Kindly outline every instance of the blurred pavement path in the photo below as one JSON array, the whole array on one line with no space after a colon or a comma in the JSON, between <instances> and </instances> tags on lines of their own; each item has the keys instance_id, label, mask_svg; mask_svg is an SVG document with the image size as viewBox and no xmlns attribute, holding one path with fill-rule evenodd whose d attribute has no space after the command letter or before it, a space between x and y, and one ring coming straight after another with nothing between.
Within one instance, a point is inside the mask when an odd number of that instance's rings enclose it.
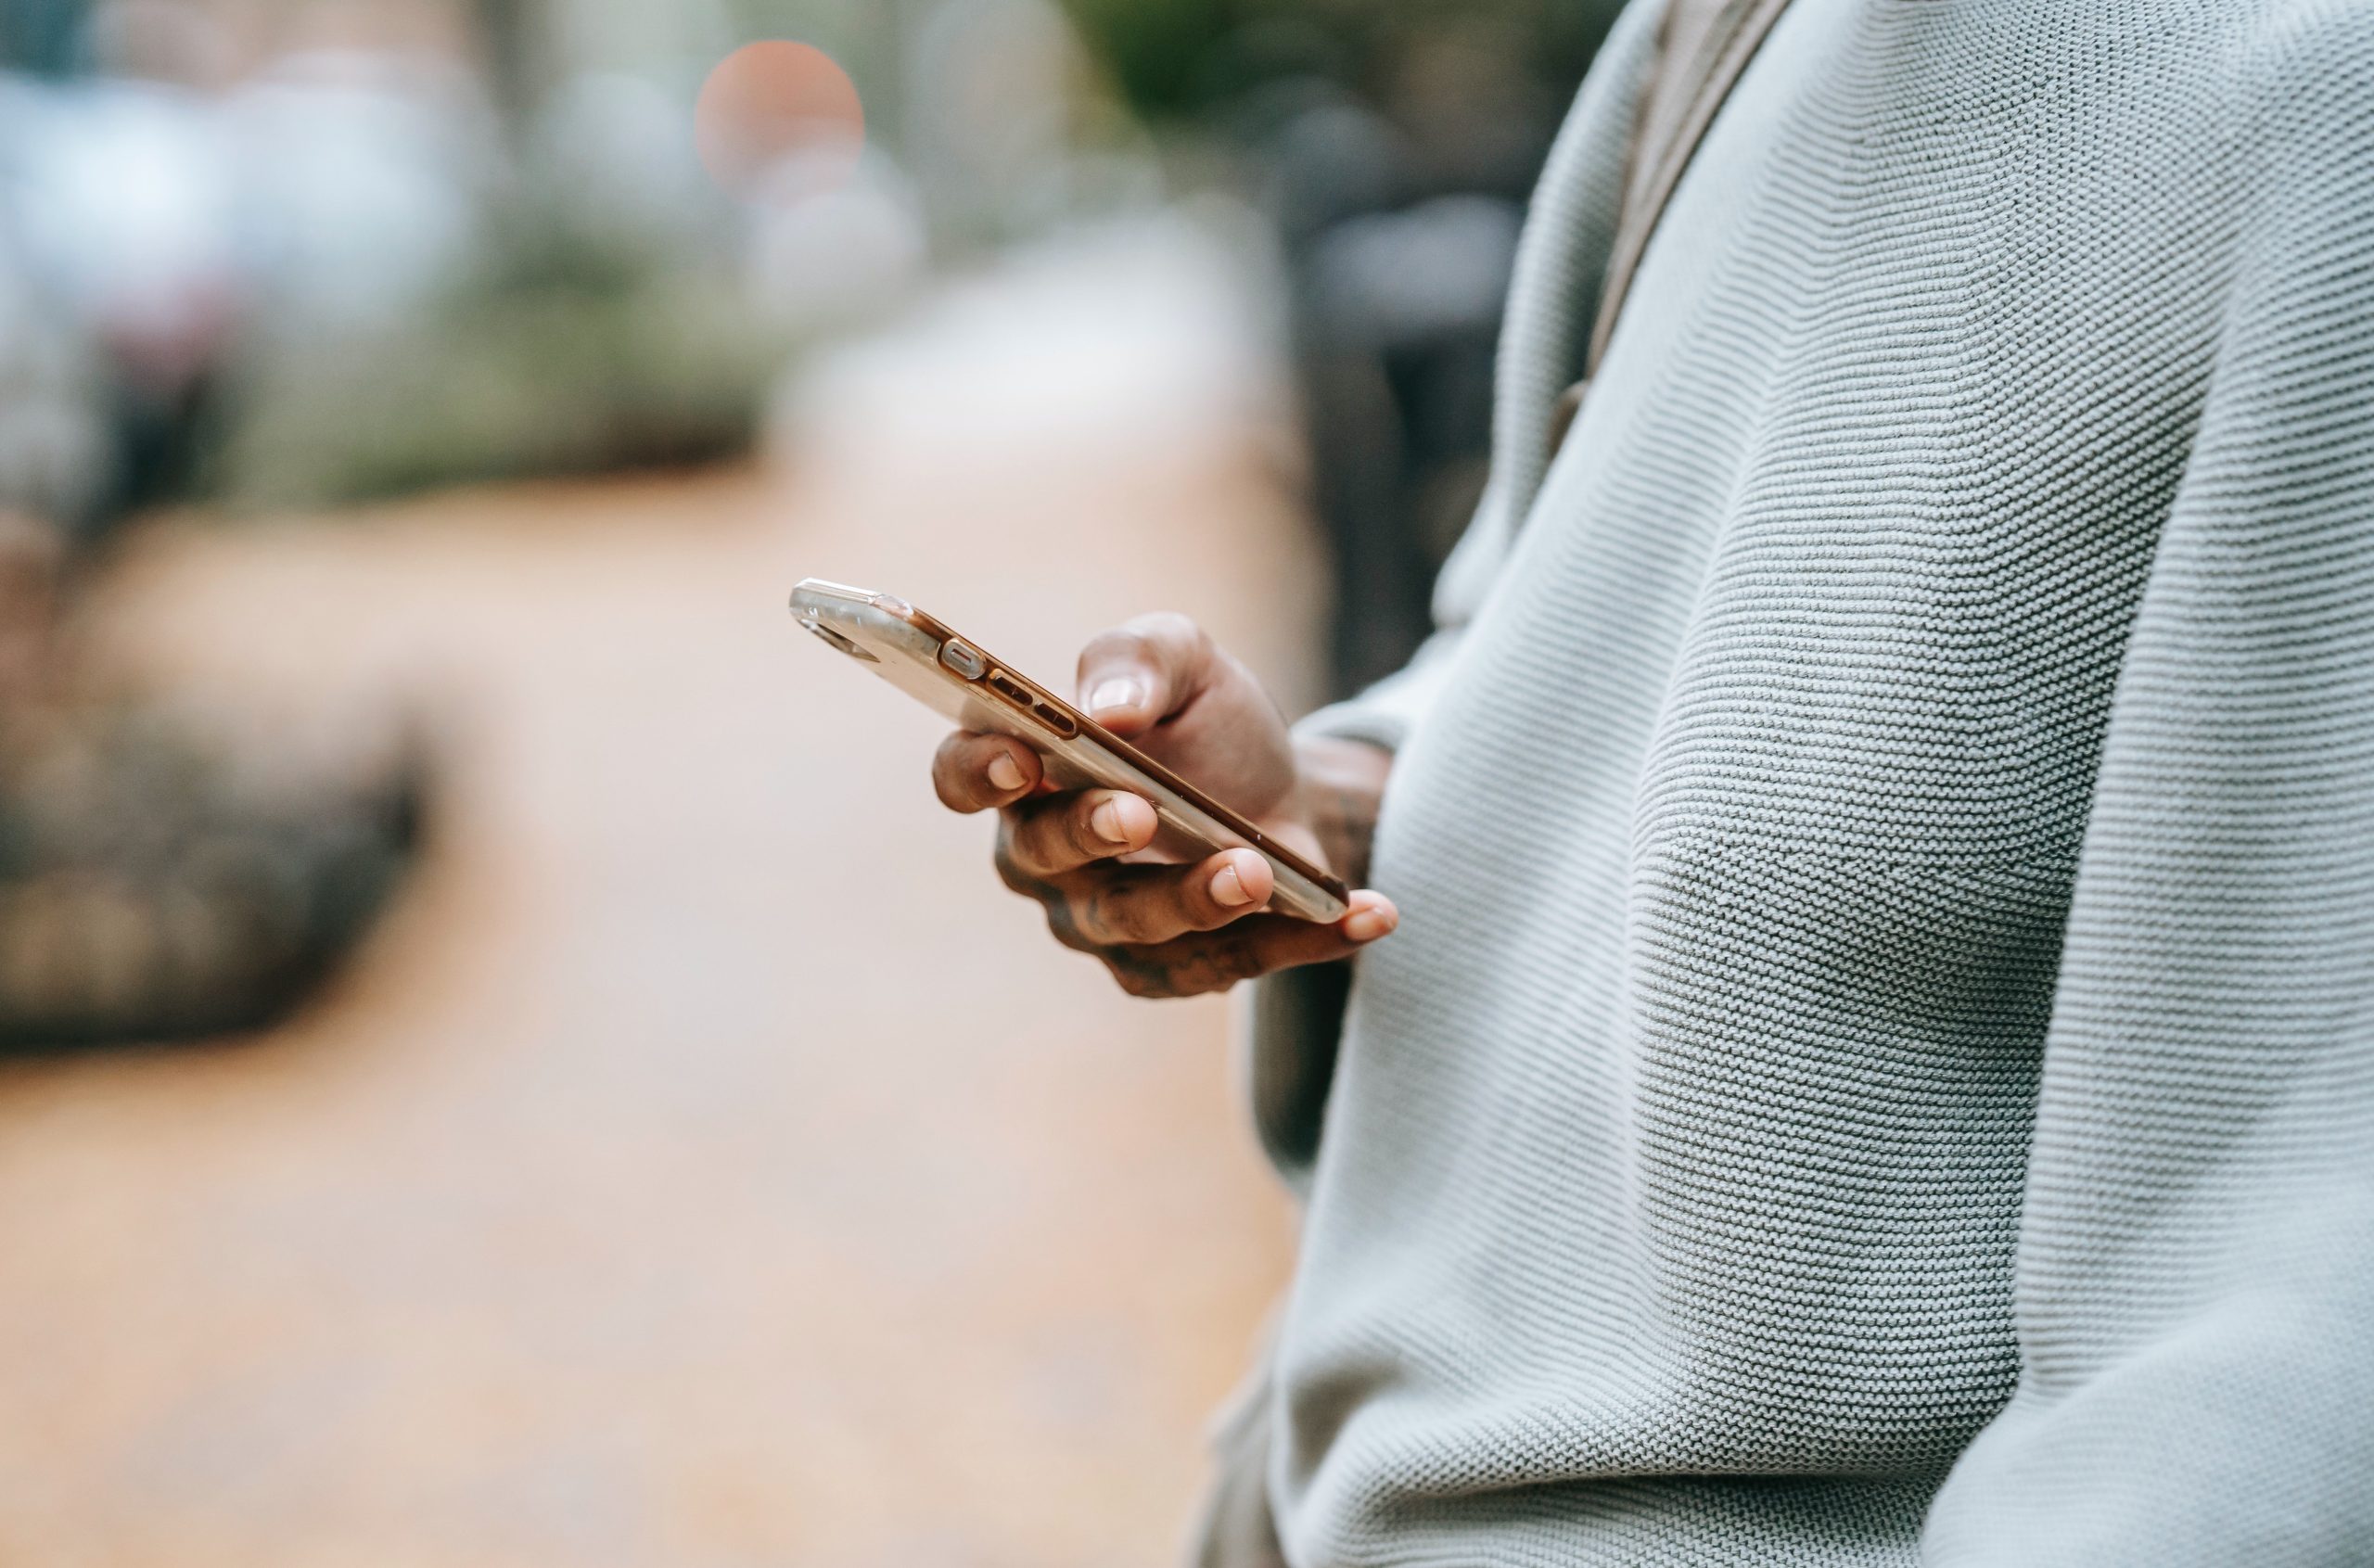
<instances>
[{"instance_id":1,"label":"blurred pavement path","mask_svg":"<svg viewBox=\"0 0 2374 1568\"><path fill-rule=\"evenodd\" d=\"M1123 1568L1168 1562L1201 1471L1201 1424L1233 1380L1287 1262L1287 1216L1240 1125L1225 1003L1132 1004L992 881L986 825L938 811L925 775L936 722L796 633L782 604L807 572L897 590L1049 677L1098 626L1153 606L1200 613L1295 698L1311 656L1316 567L1278 461L1275 400L1242 308L1180 247L1142 243L1119 263L1052 256L817 369L786 402L780 462L761 472L455 494L308 525L171 522L140 541L106 586L99 631L121 668L239 703L314 715L411 705L435 721L448 767L428 861L357 968L291 1027L249 1043L0 1069L0 1561L54 1565L813 1565L817 1568ZM1039 350L1075 356L1105 338L1112 355L1037 379L1091 398L1031 392ZM1142 319L1159 298L1181 301L1168 328Z\"/></svg>"}]
</instances>

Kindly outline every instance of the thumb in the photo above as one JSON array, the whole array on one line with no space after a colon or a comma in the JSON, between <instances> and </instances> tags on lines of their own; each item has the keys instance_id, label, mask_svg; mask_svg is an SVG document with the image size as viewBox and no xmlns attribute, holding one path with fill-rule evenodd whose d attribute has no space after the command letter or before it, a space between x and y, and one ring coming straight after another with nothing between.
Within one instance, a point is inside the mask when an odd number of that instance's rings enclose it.
<instances>
[{"instance_id":1,"label":"thumb","mask_svg":"<svg viewBox=\"0 0 2374 1568\"><path fill-rule=\"evenodd\" d=\"M1078 669L1079 706L1099 723L1121 735L1138 734L1183 710L1200 695L1210 679L1217 659L1209 636L1189 618L1170 612L1141 617L1093 638L1080 655Z\"/></svg>"}]
</instances>

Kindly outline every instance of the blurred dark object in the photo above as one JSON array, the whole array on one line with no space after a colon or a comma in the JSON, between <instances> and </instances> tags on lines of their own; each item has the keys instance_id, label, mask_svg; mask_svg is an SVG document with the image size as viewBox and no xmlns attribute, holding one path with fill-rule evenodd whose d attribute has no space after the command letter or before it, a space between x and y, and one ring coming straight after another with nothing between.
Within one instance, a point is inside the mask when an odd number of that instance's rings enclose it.
<instances>
[{"instance_id":1,"label":"blurred dark object","mask_svg":"<svg viewBox=\"0 0 2374 1568\"><path fill-rule=\"evenodd\" d=\"M1280 0L1071 0L1073 9L1144 110L1214 116L1238 148L1285 253L1296 372L1312 454L1314 501L1333 548L1335 600L1330 675L1345 694L1400 667L1428 631L1430 584L1480 495L1488 454L1496 341L1525 201L1581 75L1620 7L1619 0L1474 0L1459 5L1405 0L1290 4Z\"/></svg>"},{"instance_id":2,"label":"blurred dark object","mask_svg":"<svg viewBox=\"0 0 2374 1568\"><path fill-rule=\"evenodd\" d=\"M0 1054L154 1041L253 1029L280 1018L308 997L369 930L412 861L418 842L424 775L417 747L389 744L392 726L361 723L333 733L261 735L220 717L209 721L78 692L63 590L79 550L69 533L32 512L0 506Z\"/></svg>"},{"instance_id":3,"label":"blurred dark object","mask_svg":"<svg viewBox=\"0 0 2374 1568\"><path fill-rule=\"evenodd\" d=\"M1314 501L1329 535L1336 589L1330 665L1338 694L1347 694L1400 667L1428 631L1431 583L1482 493L1487 466L1496 341L1522 210L1502 197L1437 196L1404 208L1353 216L1323 228L1295 258L1292 275L1296 362L1312 453Z\"/></svg>"},{"instance_id":4,"label":"blurred dark object","mask_svg":"<svg viewBox=\"0 0 2374 1568\"><path fill-rule=\"evenodd\" d=\"M1157 120L1221 113L1249 92L1280 78L1320 75L1378 103L1393 100L1408 85L1396 82L1445 41L1492 35L1504 40L1487 52L1505 66L1501 85L1521 90L1530 82L1577 83L1623 0L1063 0L1066 8L1139 111Z\"/></svg>"},{"instance_id":5,"label":"blurred dark object","mask_svg":"<svg viewBox=\"0 0 2374 1568\"><path fill-rule=\"evenodd\" d=\"M0 63L37 75L57 76L67 74L79 64L84 44L88 6L85 0L9 0L0 10Z\"/></svg>"},{"instance_id":6,"label":"blurred dark object","mask_svg":"<svg viewBox=\"0 0 2374 1568\"><path fill-rule=\"evenodd\" d=\"M10 714L0 729L0 1052L45 1052L249 1031L279 1020L308 998L366 933L402 878L417 845L422 793L420 768L410 760L327 784L279 757L262 768L259 747L231 748L160 716L134 709L84 708L70 713Z\"/></svg>"}]
</instances>

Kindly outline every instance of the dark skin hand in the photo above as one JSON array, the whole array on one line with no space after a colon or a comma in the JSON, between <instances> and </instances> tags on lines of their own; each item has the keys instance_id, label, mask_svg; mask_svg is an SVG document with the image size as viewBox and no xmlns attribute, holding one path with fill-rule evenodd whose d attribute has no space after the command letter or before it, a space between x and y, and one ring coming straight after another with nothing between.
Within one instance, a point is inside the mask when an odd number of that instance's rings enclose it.
<instances>
[{"instance_id":1,"label":"dark skin hand","mask_svg":"<svg viewBox=\"0 0 2374 1568\"><path fill-rule=\"evenodd\" d=\"M1274 879L1267 860L1247 848L1191 860L1165 856L1154 807L1140 796L1105 789L1040 793L1043 768L1035 751L1010 737L958 732L941 744L933 764L934 785L944 805L964 813L995 809L1002 814L995 863L1008 886L1041 903L1056 940L1101 959L1125 990L1141 997L1182 997L1219 990L1279 970L1346 958L1393 931L1398 917L1391 902L1373 890L1354 892L1347 916L1326 925L1268 911ZM1293 742L1282 715L1255 678L1186 617L1154 614L1093 639L1079 659L1079 705L1099 722L1252 819L1264 834L1356 883L1366 875L1369 841L1391 755L1358 742Z\"/></svg>"}]
</instances>

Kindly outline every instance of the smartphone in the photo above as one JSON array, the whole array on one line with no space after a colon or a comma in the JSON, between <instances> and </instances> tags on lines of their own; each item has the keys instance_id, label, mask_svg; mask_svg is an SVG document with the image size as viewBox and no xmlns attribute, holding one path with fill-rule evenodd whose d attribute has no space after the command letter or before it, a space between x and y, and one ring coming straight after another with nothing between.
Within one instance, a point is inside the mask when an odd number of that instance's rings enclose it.
<instances>
[{"instance_id":1,"label":"smartphone","mask_svg":"<svg viewBox=\"0 0 2374 1568\"><path fill-rule=\"evenodd\" d=\"M1339 880L1263 834L1248 820L1104 728L1039 682L1033 682L935 618L894 596L809 578L793 590L790 608L801 627L831 647L915 697L965 731L1002 733L1025 742L1044 759L1046 776L1061 788L1104 787L1127 791L1149 800L1169 835L1206 854L1244 847L1262 854L1274 873L1270 909L1311 921L1333 923L1348 912L1348 891Z\"/></svg>"}]
</instances>

